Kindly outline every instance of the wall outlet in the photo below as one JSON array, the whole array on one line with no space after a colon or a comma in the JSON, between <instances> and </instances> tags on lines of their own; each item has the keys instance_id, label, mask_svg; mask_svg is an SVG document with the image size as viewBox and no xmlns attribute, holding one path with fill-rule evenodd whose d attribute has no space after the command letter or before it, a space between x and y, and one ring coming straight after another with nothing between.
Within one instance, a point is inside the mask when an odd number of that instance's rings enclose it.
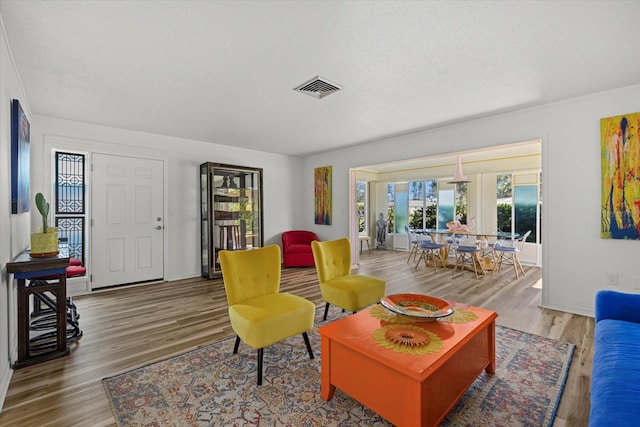
<instances>
[{"instance_id":1,"label":"wall outlet","mask_svg":"<svg viewBox=\"0 0 640 427\"><path fill-rule=\"evenodd\" d=\"M607 272L606 278L607 284L607 286L618 286L618 273L616 272Z\"/></svg>"}]
</instances>

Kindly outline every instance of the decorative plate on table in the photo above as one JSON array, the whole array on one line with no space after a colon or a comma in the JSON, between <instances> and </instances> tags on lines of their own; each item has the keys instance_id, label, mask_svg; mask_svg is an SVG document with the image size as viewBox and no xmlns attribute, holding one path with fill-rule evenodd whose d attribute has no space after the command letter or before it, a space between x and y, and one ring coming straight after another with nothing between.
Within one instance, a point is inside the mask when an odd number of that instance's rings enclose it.
<instances>
[{"instance_id":1,"label":"decorative plate on table","mask_svg":"<svg viewBox=\"0 0 640 427\"><path fill-rule=\"evenodd\" d=\"M449 303L441 299L425 295L405 293L385 296L380 301L383 307L397 314L414 318L417 320L433 320L449 316L454 313L454 307Z\"/></svg>"}]
</instances>

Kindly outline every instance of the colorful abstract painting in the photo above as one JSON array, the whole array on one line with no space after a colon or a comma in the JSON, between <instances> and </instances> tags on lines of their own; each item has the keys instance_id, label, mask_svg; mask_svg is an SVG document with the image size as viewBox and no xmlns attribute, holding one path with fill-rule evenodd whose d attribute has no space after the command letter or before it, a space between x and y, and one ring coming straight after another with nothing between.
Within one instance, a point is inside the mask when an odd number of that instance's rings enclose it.
<instances>
[{"instance_id":1,"label":"colorful abstract painting","mask_svg":"<svg viewBox=\"0 0 640 427\"><path fill-rule=\"evenodd\" d=\"M30 204L30 124L18 100L14 99L11 104L11 210L12 214L18 214L29 212Z\"/></svg>"},{"instance_id":2,"label":"colorful abstract painting","mask_svg":"<svg viewBox=\"0 0 640 427\"><path fill-rule=\"evenodd\" d=\"M601 237L608 239L640 239L640 141L638 133L638 129L640 122L640 113L633 113L619 116L601 119L601 148L602 170L601 221Z\"/></svg>"},{"instance_id":3,"label":"colorful abstract painting","mask_svg":"<svg viewBox=\"0 0 640 427\"><path fill-rule=\"evenodd\" d=\"M315 168L314 173L314 197L315 213L315 224L331 225L332 221L332 167L330 166Z\"/></svg>"}]
</instances>

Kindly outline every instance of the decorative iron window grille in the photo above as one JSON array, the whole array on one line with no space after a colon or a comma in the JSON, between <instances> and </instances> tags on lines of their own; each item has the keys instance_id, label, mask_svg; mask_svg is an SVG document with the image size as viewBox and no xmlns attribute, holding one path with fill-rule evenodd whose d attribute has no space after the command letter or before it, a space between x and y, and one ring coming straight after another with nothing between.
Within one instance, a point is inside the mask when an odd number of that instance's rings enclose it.
<instances>
[{"instance_id":1,"label":"decorative iron window grille","mask_svg":"<svg viewBox=\"0 0 640 427\"><path fill-rule=\"evenodd\" d=\"M84 266L85 260L85 236L86 214L85 155L75 153L55 152L55 223L58 228L58 234L61 239L67 239L69 251L69 256L81 260Z\"/></svg>"}]
</instances>

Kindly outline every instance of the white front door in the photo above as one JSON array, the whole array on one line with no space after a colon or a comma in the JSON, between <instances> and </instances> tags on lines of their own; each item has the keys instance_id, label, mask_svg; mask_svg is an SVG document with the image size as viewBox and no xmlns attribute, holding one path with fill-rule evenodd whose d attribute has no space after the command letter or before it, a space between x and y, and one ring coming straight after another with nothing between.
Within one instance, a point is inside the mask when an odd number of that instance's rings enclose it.
<instances>
[{"instance_id":1,"label":"white front door","mask_svg":"<svg viewBox=\"0 0 640 427\"><path fill-rule=\"evenodd\" d=\"M92 205L91 252L92 278L91 285L93 289L102 287L159 280L164 278L163 263L164 259L163 176L163 162L158 160L99 154L94 154L92 160Z\"/></svg>"}]
</instances>

